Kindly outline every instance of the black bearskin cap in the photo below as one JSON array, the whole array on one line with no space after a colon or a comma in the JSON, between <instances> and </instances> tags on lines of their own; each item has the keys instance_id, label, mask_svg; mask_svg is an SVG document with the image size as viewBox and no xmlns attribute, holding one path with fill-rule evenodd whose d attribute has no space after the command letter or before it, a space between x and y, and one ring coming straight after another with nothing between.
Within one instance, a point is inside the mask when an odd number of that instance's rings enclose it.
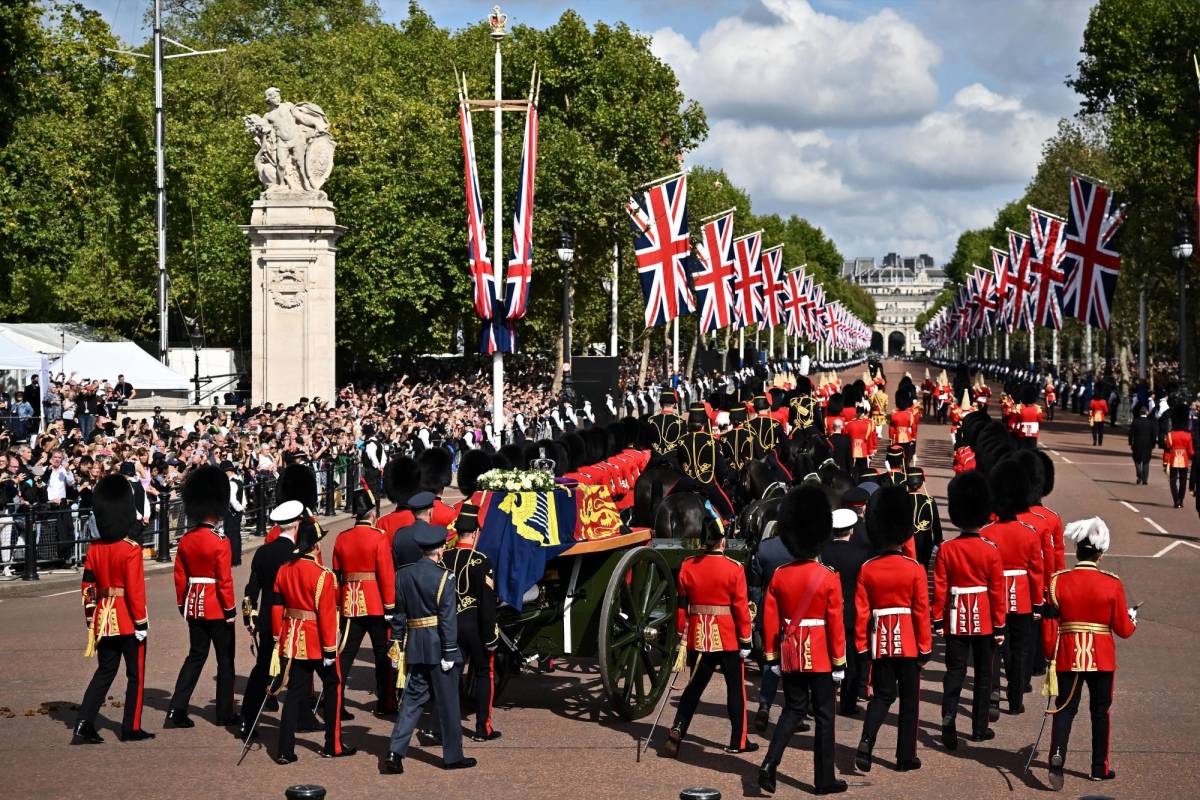
<instances>
[{"instance_id":1,"label":"black bearskin cap","mask_svg":"<svg viewBox=\"0 0 1200 800\"><path fill-rule=\"evenodd\" d=\"M479 476L493 468L493 460L491 456L482 450L468 450L463 454L457 474L458 488L463 495L470 497L477 489L477 483Z\"/></svg>"},{"instance_id":2,"label":"black bearskin cap","mask_svg":"<svg viewBox=\"0 0 1200 800\"><path fill-rule=\"evenodd\" d=\"M869 539L874 547L878 550L899 546L913 536L913 498L903 486L884 486L872 494L867 506L866 522Z\"/></svg>"},{"instance_id":3,"label":"black bearskin cap","mask_svg":"<svg viewBox=\"0 0 1200 800\"><path fill-rule=\"evenodd\" d=\"M832 536L832 509L824 488L817 486L800 486L789 491L781 500L778 511L778 535L789 553L795 558L815 558L825 542Z\"/></svg>"},{"instance_id":4,"label":"black bearskin cap","mask_svg":"<svg viewBox=\"0 0 1200 800\"><path fill-rule=\"evenodd\" d=\"M1189 414L1188 407L1183 404L1178 404L1171 407L1170 416L1172 430L1178 430L1183 431L1188 429L1189 423Z\"/></svg>"},{"instance_id":5,"label":"black bearskin cap","mask_svg":"<svg viewBox=\"0 0 1200 800\"><path fill-rule=\"evenodd\" d=\"M1001 521L1013 520L1020 513L1028 510L1027 496L1029 492L1030 476L1019 460L1010 456L1003 459L994 465L989 474L990 485L993 501L993 510Z\"/></svg>"},{"instance_id":6,"label":"black bearskin cap","mask_svg":"<svg viewBox=\"0 0 1200 800\"><path fill-rule=\"evenodd\" d=\"M576 470L589 464L588 459L587 447L584 440L580 434L576 433L568 433L562 437L562 442L566 448L568 453L568 471Z\"/></svg>"},{"instance_id":7,"label":"black bearskin cap","mask_svg":"<svg viewBox=\"0 0 1200 800\"><path fill-rule=\"evenodd\" d=\"M137 515L132 488L128 480L118 475L107 475L99 481L93 491L93 514L100 539L105 542L114 542L119 541L129 535L135 524Z\"/></svg>"},{"instance_id":8,"label":"black bearskin cap","mask_svg":"<svg viewBox=\"0 0 1200 800\"><path fill-rule=\"evenodd\" d=\"M1036 403L1038 398L1038 393L1036 388L1032 386L1026 386L1021 390L1020 401L1023 405L1032 405Z\"/></svg>"},{"instance_id":9,"label":"black bearskin cap","mask_svg":"<svg viewBox=\"0 0 1200 800\"><path fill-rule=\"evenodd\" d=\"M631 417L627 417L622 420L620 424L623 431L624 447L639 447L639 442L641 431L641 426L637 419Z\"/></svg>"},{"instance_id":10,"label":"black bearskin cap","mask_svg":"<svg viewBox=\"0 0 1200 800\"><path fill-rule=\"evenodd\" d=\"M360 520L370 515L375 509L375 504L370 492L360 486L353 491L352 498L352 510L355 517Z\"/></svg>"},{"instance_id":11,"label":"black bearskin cap","mask_svg":"<svg viewBox=\"0 0 1200 800\"><path fill-rule=\"evenodd\" d=\"M310 510L316 509L318 492L316 476L312 468L302 464L292 464L285 467L278 478L275 501L277 505L289 500L297 500Z\"/></svg>"},{"instance_id":12,"label":"black bearskin cap","mask_svg":"<svg viewBox=\"0 0 1200 800\"><path fill-rule=\"evenodd\" d=\"M524 449L515 444L507 444L500 447L500 452L514 468L524 468L528 465L527 455Z\"/></svg>"},{"instance_id":13,"label":"black bearskin cap","mask_svg":"<svg viewBox=\"0 0 1200 800\"><path fill-rule=\"evenodd\" d=\"M585 430L581 433L586 449L586 463L580 466L585 466L602 462L606 459L605 447L606 443L604 435L597 429L593 427Z\"/></svg>"},{"instance_id":14,"label":"black bearskin cap","mask_svg":"<svg viewBox=\"0 0 1200 800\"><path fill-rule=\"evenodd\" d=\"M1027 507L1039 504L1042 498L1043 487L1045 480L1043 463L1037 452L1027 449L1017 450L1016 456L1019 463L1028 476L1028 488L1026 496Z\"/></svg>"},{"instance_id":15,"label":"black bearskin cap","mask_svg":"<svg viewBox=\"0 0 1200 800\"><path fill-rule=\"evenodd\" d=\"M384 470L384 485L385 493L390 500L398 505L402 504L407 501L408 497L419 489L421 473L416 461L408 456L397 456L388 462Z\"/></svg>"},{"instance_id":16,"label":"black bearskin cap","mask_svg":"<svg viewBox=\"0 0 1200 800\"><path fill-rule=\"evenodd\" d=\"M190 523L198 523L206 518L222 518L229 504L230 491L228 478L219 467L205 464L190 474L184 482L181 495L186 515Z\"/></svg>"},{"instance_id":17,"label":"black bearskin cap","mask_svg":"<svg viewBox=\"0 0 1200 800\"><path fill-rule=\"evenodd\" d=\"M812 383L810 378L804 375L800 375L796 379L795 391L801 395L811 394L812 390Z\"/></svg>"},{"instance_id":18,"label":"black bearskin cap","mask_svg":"<svg viewBox=\"0 0 1200 800\"><path fill-rule=\"evenodd\" d=\"M514 468L511 462L504 456L502 452L497 452L491 455L492 461L492 467L496 469L510 469Z\"/></svg>"},{"instance_id":19,"label":"black bearskin cap","mask_svg":"<svg viewBox=\"0 0 1200 800\"><path fill-rule=\"evenodd\" d=\"M970 530L977 531L989 521L992 508L991 491L986 478L975 469L955 476L950 482L948 488L948 510L951 521L962 530Z\"/></svg>"},{"instance_id":20,"label":"black bearskin cap","mask_svg":"<svg viewBox=\"0 0 1200 800\"><path fill-rule=\"evenodd\" d=\"M1043 472L1041 495L1042 500L1047 497L1053 492L1055 482L1055 467L1054 463L1048 454L1041 450L1036 450L1035 452L1042 462Z\"/></svg>"},{"instance_id":21,"label":"black bearskin cap","mask_svg":"<svg viewBox=\"0 0 1200 800\"><path fill-rule=\"evenodd\" d=\"M621 441L621 432L617 425L605 425L597 427L604 438L606 454L606 458L612 457L622 450L624 445Z\"/></svg>"},{"instance_id":22,"label":"black bearskin cap","mask_svg":"<svg viewBox=\"0 0 1200 800\"><path fill-rule=\"evenodd\" d=\"M420 472L420 483L419 488L424 491L429 491L439 495L452 481L452 458L449 452L441 447L432 447L421 453L417 461Z\"/></svg>"},{"instance_id":23,"label":"black bearskin cap","mask_svg":"<svg viewBox=\"0 0 1200 800\"><path fill-rule=\"evenodd\" d=\"M826 417L840 416L842 412L846 407L846 403L842 395L836 394L830 397L827 404L827 408Z\"/></svg>"},{"instance_id":24,"label":"black bearskin cap","mask_svg":"<svg viewBox=\"0 0 1200 800\"><path fill-rule=\"evenodd\" d=\"M901 411L909 409L913 404L913 399L911 394L906 391L897 391L896 396L896 408Z\"/></svg>"},{"instance_id":25,"label":"black bearskin cap","mask_svg":"<svg viewBox=\"0 0 1200 800\"><path fill-rule=\"evenodd\" d=\"M539 449L544 448L548 457L555 461L554 473L556 477L562 477L569 469L569 465L570 457L566 448L560 441L547 439L539 441Z\"/></svg>"}]
</instances>

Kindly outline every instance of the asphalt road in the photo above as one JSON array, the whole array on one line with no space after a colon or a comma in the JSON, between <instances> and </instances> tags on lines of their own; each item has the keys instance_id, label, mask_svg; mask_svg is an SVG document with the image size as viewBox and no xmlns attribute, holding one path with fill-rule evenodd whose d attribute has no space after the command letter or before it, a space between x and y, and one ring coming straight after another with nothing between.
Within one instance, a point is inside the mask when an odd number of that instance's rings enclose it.
<instances>
[{"instance_id":1,"label":"asphalt road","mask_svg":"<svg viewBox=\"0 0 1200 800\"><path fill-rule=\"evenodd\" d=\"M379 766L392 723L369 715L370 668L360 655L347 698L357 717L344 725L344 739L362 751L348 760L319 759L320 734L301 735L298 763L283 768L271 762L277 715L266 715L260 748L235 768L241 744L229 731L211 724L215 669L210 662L193 698L194 730L161 730L164 711L186 648L186 628L175 612L169 571L148 572L151 629L148 652L145 727L159 734L154 741L125 744L116 741L125 678L119 675L98 725L108 741L102 746L69 747L70 725L95 663L82 657L85 636L76 583L47 579L28 596L0 596L0 618L5 666L0 691L0 746L4 786L12 797L64 798L112 795L151 797L282 797L286 786L303 783L323 784L333 799L391 794L497 798L675 798L684 786L711 786L729 797L756 796L755 777L763 751L736 757L719 749L729 736L720 679L712 683L677 761L659 758L654 748L637 763L635 742L649 731L650 720L624 723L605 710L595 662L569 660L552 673L514 677L494 715L504 738L485 744L466 743L466 752L480 760L476 770L448 773L440 769L440 750L413 746L404 776L382 775ZM1114 543L1102 566L1121 574L1132 602L1144 601L1136 636L1118 645L1120 667L1113 713L1112 762L1120 777L1100 785L1087 780L1089 727L1086 710L1076 720L1064 797L1174 798L1200 795L1200 703L1194 684L1200 677L1200 629L1192 596L1200 559L1200 524L1193 506L1174 510L1162 470L1152 469L1150 486L1136 486L1122 431L1114 430L1103 448L1093 448L1081 418L1063 415L1043 428L1042 443L1057 463L1057 488L1047 503L1068 520L1099 514L1108 520ZM854 773L852 758L862 718L837 719L837 768L855 797L1044 797L1046 738L1030 775L1022 769L1043 717L1038 711L1040 679L1022 717L1002 716L996 740L946 753L936 741L942 667L937 657L923 675L919 751L925 768L908 774L891 770L895 718L885 725L875 750L881 760L868 775ZM919 457L945 516L945 486L951 474L948 429L927 421L922 425ZM811 737L798 734L780 770L778 797L812 790ZM239 689L251 662L248 637L238 629ZM925 366L886 362L891 388L907 368L919 382ZM245 565L234 572L239 588L247 577ZM754 709L755 685L747 689Z\"/></svg>"}]
</instances>

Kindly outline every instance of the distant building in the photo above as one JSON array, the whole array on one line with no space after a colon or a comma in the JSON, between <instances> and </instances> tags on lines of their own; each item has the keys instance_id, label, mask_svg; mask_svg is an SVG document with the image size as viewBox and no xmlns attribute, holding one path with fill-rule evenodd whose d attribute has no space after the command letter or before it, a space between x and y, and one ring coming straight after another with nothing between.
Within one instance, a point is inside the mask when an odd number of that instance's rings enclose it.
<instances>
[{"instance_id":1,"label":"distant building","mask_svg":"<svg viewBox=\"0 0 1200 800\"><path fill-rule=\"evenodd\" d=\"M871 346L873 350L890 355L905 355L923 352L916 327L917 317L931 305L946 283L944 270L935 266L931 256L923 254L913 257L905 257L895 253L888 253L877 265L874 258L857 258L843 262L842 279L859 285L871 295L876 305L876 317Z\"/></svg>"}]
</instances>

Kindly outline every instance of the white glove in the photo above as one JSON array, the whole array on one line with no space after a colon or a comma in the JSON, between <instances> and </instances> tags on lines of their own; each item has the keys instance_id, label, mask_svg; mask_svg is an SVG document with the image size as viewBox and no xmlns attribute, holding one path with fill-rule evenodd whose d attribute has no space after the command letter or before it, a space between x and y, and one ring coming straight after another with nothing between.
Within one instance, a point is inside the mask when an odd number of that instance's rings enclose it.
<instances>
[{"instance_id":1,"label":"white glove","mask_svg":"<svg viewBox=\"0 0 1200 800\"><path fill-rule=\"evenodd\" d=\"M335 662L335 658L323 658L322 662L324 667L328 667L333 666Z\"/></svg>"},{"instance_id":2,"label":"white glove","mask_svg":"<svg viewBox=\"0 0 1200 800\"><path fill-rule=\"evenodd\" d=\"M749 648L739 649L739 655L741 659L745 660L750 656L751 652Z\"/></svg>"},{"instance_id":3,"label":"white glove","mask_svg":"<svg viewBox=\"0 0 1200 800\"><path fill-rule=\"evenodd\" d=\"M386 622L390 624L393 618L393 614L391 613L386 613L383 615L385 622Z\"/></svg>"},{"instance_id":4,"label":"white glove","mask_svg":"<svg viewBox=\"0 0 1200 800\"><path fill-rule=\"evenodd\" d=\"M840 683L844 680L845 674L845 669L839 669L832 671L832 678L835 683Z\"/></svg>"},{"instance_id":5,"label":"white glove","mask_svg":"<svg viewBox=\"0 0 1200 800\"><path fill-rule=\"evenodd\" d=\"M1130 620L1136 623L1138 613L1138 609L1134 607L1131 607L1127 609Z\"/></svg>"},{"instance_id":6,"label":"white glove","mask_svg":"<svg viewBox=\"0 0 1200 800\"><path fill-rule=\"evenodd\" d=\"M781 676L782 672L780 664L772 664L769 668L772 673L776 676Z\"/></svg>"},{"instance_id":7,"label":"white glove","mask_svg":"<svg viewBox=\"0 0 1200 800\"><path fill-rule=\"evenodd\" d=\"M143 642L147 639L148 631L146 630L137 630L134 634L137 641L139 642Z\"/></svg>"},{"instance_id":8,"label":"white glove","mask_svg":"<svg viewBox=\"0 0 1200 800\"><path fill-rule=\"evenodd\" d=\"M440 666L443 672L448 672L454 667L454 663L455 662L443 659L440 662Z\"/></svg>"}]
</instances>

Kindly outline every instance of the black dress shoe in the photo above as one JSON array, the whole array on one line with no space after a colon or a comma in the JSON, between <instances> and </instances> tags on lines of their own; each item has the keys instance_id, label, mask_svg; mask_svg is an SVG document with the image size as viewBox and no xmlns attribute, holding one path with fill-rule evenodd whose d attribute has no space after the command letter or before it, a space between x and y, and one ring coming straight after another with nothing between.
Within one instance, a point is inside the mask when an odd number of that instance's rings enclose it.
<instances>
[{"instance_id":1,"label":"black dress shoe","mask_svg":"<svg viewBox=\"0 0 1200 800\"><path fill-rule=\"evenodd\" d=\"M76 724L72 736L71 745L94 744L100 744L104 741L92 723L81 721Z\"/></svg>"},{"instance_id":2,"label":"black dress shoe","mask_svg":"<svg viewBox=\"0 0 1200 800\"><path fill-rule=\"evenodd\" d=\"M164 728L191 728L195 726L195 722L187 715L186 711L175 709L169 709L167 713Z\"/></svg>"},{"instance_id":3,"label":"black dress shoe","mask_svg":"<svg viewBox=\"0 0 1200 800\"><path fill-rule=\"evenodd\" d=\"M770 707L760 705L755 715L753 722L753 726L756 732L760 733L764 733L769 723Z\"/></svg>"},{"instance_id":4,"label":"black dress shoe","mask_svg":"<svg viewBox=\"0 0 1200 800\"><path fill-rule=\"evenodd\" d=\"M903 772L919 770L922 765L922 763L919 757L914 757L913 759L906 761L899 762L896 767L896 771Z\"/></svg>"},{"instance_id":5,"label":"black dress shoe","mask_svg":"<svg viewBox=\"0 0 1200 800\"><path fill-rule=\"evenodd\" d=\"M394 752L389 752L384 764L385 771L392 774L403 774L404 770L403 763L403 758Z\"/></svg>"},{"instance_id":6,"label":"black dress shoe","mask_svg":"<svg viewBox=\"0 0 1200 800\"><path fill-rule=\"evenodd\" d=\"M441 745L441 736L429 729L418 729L417 733L418 741L425 746Z\"/></svg>"},{"instance_id":7,"label":"black dress shoe","mask_svg":"<svg viewBox=\"0 0 1200 800\"><path fill-rule=\"evenodd\" d=\"M239 724L238 737L243 740L249 738L258 738L258 733L257 729L253 727L253 722L248 720L244 720Z\"/></svg>"},{"instance_id":8,"label":"black dress shoe","mask_svg":"<svg viewBox=\"0 0 1200 800\"><path fill-rule=\"evenodd\" d=\"M357 753L357 748L347 745L343 745L339 751L335 753L329 753L323 747L319 752L320 757L325 758L339 758L352 756Z\"/></svg>"},{"instance_id":9,"label":"black dress shoe","mask_svg":"<svg viewBox=\"0 0 1200 800\"><path fill-rule=\"evenodd\" d=\"M981 731L974 732L969 736L971 742L980 742L992 740L996 737L996 733L994 729L989 728Z\"/></svg>"},{"instance_id":10,"label":"black dress shoe","mask_svg":"<svg viewBox=\"0 0 1200 800\"><path fill-rule=\"evenodd\" d=\"M122 730L119 736L121 742L143 741L155 738L155 734L141 729L127 731Z\"/></svg>"},{"instance_id":11,"label":"black dress shoe","mask_svg":"<svg viewBox=\"0 0 1200 800\"><path fill-rule=\"evenodd\" d=\"M851 707L843 708L839 709L838 713L843 716L855 717L862 712L862 707L857 704Z\"/></svg>"},{"instance_id":12,"label":"black dress shoe","mask_svg":"<svg viewBox=\"0 0 1200 800\"><path fill-rule=\"evenodd\" d=\"M681 729L677 727L673 727L669 731L663 750L663 756L674 758L677 757L683 733Z\"/></svg>"},{"instance_id":13,"label":"black dress shoe","mask_svg":"<svg viewBox=\"0 0 1200 800\"><path fill-rule=\"evenodd\" d=\"M758 776L758 785L761 791L768 794L774 794L777 788L777 779L776 775L777 765L767 762L761 766Z\"/></svg>"},{"instance_id":14,"label":"black dress shoe","mask_svg":"<svg viewBox=\"0 0 1200 800\"><path fill-rule=\"evenodd\" d=\"M1023 703L1011 706L1008 713L1011 715L1020 715L1026 712Z\"/></svg>"},{"instance_id":15,"label":"black dress shoe","mask_svg":"<svg viewBox=\"0 0 1200 800\"><path fill-rule=\"evenodd\" d=\"M294 753L289 753L287 754L281 754L275 758L276 764L287 765L298 761L298 756Z\"/></svg>"},{"instance_id":16,"label":"black dress shoe","mask_svg":"<svg viewBox=\"0 0 1200 800\"><path fill-rule=\"evenodd\" d=\"M1109 769L1104 773L1092 772L1090 777L1092 781L1103 781L1115 779L1117 774L1115 770Z\"/></svg>"},{"instance_id":17,"label":"black dress shoe","mask_svg":"<svg viewBox=\"0 0 1200 800\"><path fill-rule=\"evenodd\" d=\"M341 710L340 715L341 719L346 720L353 720L356 716L347 709L344 706Z\"/></svg>"},{"instance_id":18,"label":"black dress shoe","mask_svg":"<svg viewBox=\"0 0 1200 800\"><path fill-rule=\"evenodd\" d=\"M303 733L324 731L324 725L318 721L315 717L311 718L311 719L301 722L297 726L297 731Z\"/></svg>"},{"instance_id":19,"label":"black dress shoe","mask_svg":"<svg viewBox=\"0 0 1200 800\"><path fill-rule=\"evenodd\" d=\"M442 769L449 770L467 769L474 768L477 764L477 759L470 757L465 757L458 761L444 764Z\"/></svg>"},{"instance_id":20,"label":"black dress shoe","mask_svg":"<svg viewBox=\"0 0 1200 800\"><path fill-rule=\"evenodd\" d=\"M845 780L837 779L833 783L826 786L814 788L814 793L818 795L827 795L847 792L848 785Z\"/></svg>"},{"instance_id":21,"label":"black dress shoe","mask_svg":"<svg viewBox=\"0 0 1200 800\"><path fill-rule=\"evenodd\" d=\"M873 743L869 742L865 740L861 740L857 748L854 761L856 769L865 773L870 772L872 763L871 759L872 755Z\"/></svg>"},{"instance_id":22,"label":"black dress shoe","mask_svg":"<svg viewBox=\"0 0 1200 800\"><path fill-rule=\"evenodd\" d=\"M470 738L473 742L481 742L492 741L501 738L502 734L499 730L494 730L489 733L481 732L477 732L471 735Z\"/></svg>"},{"instance_id":23,"label":"black dress shoe","mask_svg":"<svg viewBox=\"0 0 1200 800\"><path fill-rule=\"evenodd\" d=\"M798 721L796 727L796 731L800 733L804 733L810 731L812 726L805 717L801 717Z\"/></svg>"},{"instance_id":24,"label":"black dress shoe","mask_svg":"<svg viewBox=\"0 0 1200 800\"><path fill-rule=\"evenodd\" d=\"M949 751L953 751L957 749L957 735L954 715L947 715L942 718L941 737L941 741L944 747Z\"/></svg>"},{"instance_id":25,"label":"black dress shoe","mask_svg":"<svg viewBox=\"0 0 1200 800\"><path fill-rule=\"evenodd\" d=\"M1059 791L1063 788L1065 781L1064 768L1065 758L1062 753L1052 753L1050 758L1049 771L1049 781L1051 788L1055 791Z\"/></svg>"},{"instance_id":26,"label":"black dress shoe","mask_svg":"<svg viewBox=\"0 0 1200 800\"><path fill-rule=\"evenodd\" d=\"M744 747L738 747L734 745L731 745L724 748L724 752L731 754L737 754L755 752L759 749L759 744L755 742L747 741Z\"/></svg>"}]
</instances>

